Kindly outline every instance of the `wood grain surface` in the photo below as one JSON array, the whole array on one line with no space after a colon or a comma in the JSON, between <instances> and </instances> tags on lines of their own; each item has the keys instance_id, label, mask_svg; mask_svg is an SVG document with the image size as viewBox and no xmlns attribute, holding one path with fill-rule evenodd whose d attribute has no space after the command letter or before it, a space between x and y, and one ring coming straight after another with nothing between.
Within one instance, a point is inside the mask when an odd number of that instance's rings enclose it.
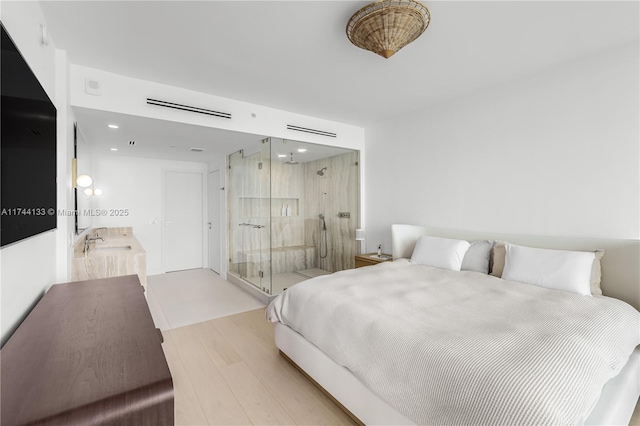
<instances>
[{"instance_id":1,"label":"wood grain surface","mask_svg":"<svg viewBox=\"0 0 640 426\"><path fill-rule=\"evenodd\" d=\"M161 339L151 317L138 276L126 276L53 285L1 350L1 417L3 425L41 424L156 425L173 424L174 415L172 378L161 345Z\"/></svg>"}]
</instances>

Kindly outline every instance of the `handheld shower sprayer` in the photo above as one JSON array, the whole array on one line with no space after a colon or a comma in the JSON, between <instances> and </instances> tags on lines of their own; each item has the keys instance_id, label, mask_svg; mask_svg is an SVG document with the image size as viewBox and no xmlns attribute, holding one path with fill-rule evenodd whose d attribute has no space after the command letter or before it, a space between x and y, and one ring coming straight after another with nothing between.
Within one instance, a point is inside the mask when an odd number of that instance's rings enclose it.
<instances>
[{"instance_id":1,"label":"handheld shower sprayer","mask_svg":"<svg viewBox=\"0 0 640 426\"><path fill-rule=\"evenodd\" d=\"M318 238L318 254L320 259L324 259L327 257L328 253L327 227L324 213L326 208L326 199L327 193L323 192L321 196L321 212L318 216L320 221L319 223L320 227L319 230L320 234ZM327 168L323 168L323 169L317 172L321 177L323 172Z\"/></svg>"}]
</instances>

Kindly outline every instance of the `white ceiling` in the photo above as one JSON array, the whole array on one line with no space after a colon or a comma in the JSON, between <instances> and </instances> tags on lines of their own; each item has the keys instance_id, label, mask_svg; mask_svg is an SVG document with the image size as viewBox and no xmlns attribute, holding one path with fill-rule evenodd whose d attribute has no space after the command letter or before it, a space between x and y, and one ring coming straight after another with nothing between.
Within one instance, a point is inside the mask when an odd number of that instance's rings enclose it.
<instances>
[{"instance_id":1,"label":"white ceiling","mask_svg":"<svg viewBox=\"0 0 640 426\"><path fill-rule=\"evenodd\" d=\"M87 151L104 155L202 162L209 162L219 160L220 156L232 153L242 149L245 156L258 152L261 148L261 140L268 136L244 133L129 115L78 107L74 108L80 134L79 139L81 148L78 155L82 157L85 143ZM275 161L290 161L293 152L295 162L307 162L342 154L349 150L329 146L272 138L270 151ZM190 148L202 148L203 152L192 152ZM108 124L118 124L118 129L109 128ZM278 157L279 154L287 157Z\"/></svg>"},{"instance_id":2,"label":"white ceiling","mask_svg":"<svg viewBox=\"0 0 640 426\"><path fill-rule=\"evenodd\" d=\"M259 147L264 135L256 135L155 119L86 108L74 107L77 122L82 138L92 152L113 156L124 156L202 162L214 161L220 153L227 154L250 147ZM191 152L189 148L203 148L204 152ZM116 129L109 128L109 124L120 126Z\"/></svg>"},{"instance_id":3,"label":"white ceiling","mask_svg":"<svg viewBox=\"0 0 640 426\"><path fill-rule=\"evenodd\" d=\"M515 79L610 48L637 41L639 37L639 2L577 1L558 2L552 1L425 1L432 13L431 25L421 37L388 60L353 46L345 36L345 26L350 16L368 1L72 1L68 2L42 1L41 5L56 47L66 50L72 63L230 98L364 127L509 80Z\"/></svg>"}]
</instances>

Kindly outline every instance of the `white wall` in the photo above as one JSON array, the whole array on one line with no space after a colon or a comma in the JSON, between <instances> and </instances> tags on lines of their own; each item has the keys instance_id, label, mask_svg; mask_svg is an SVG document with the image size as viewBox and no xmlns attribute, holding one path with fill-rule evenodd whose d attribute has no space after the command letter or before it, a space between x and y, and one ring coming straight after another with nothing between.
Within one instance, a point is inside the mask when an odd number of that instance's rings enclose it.
<instances>
[{"instance_id":1,"label":"white wall","mask_svg":"<svg viewBox=\"0 0 640 426\"><path fill-rule=\"evenodd\" d=\"M390 224L395 223L411 223L443 228L538 235L573 236L640 239L639 46L635 43L465 97L389 121L367 131L367 247L370 252L382 241L386 252L390 250Z\"/></svg>"},{"instance_id":2,"label":"white wall","mask_svg":"<svg viewBox=\"0 0 640 426\"><path fill-rule=\"evenodd\" d=\"M364 148L364 128L253 104L144 80L137 79L97 69L71 64L71 78L70 85L72 106L76 106L197 125L268 136L336 146L358 150ZM221 119L210 116L150 105L146 103L147 97L230 113L233 119ZM286 129L287 124L337 133L336 139ZM101 96L88 95L85 90L86 79L98 81L101 88Z\"/></svg>"},{"instance_id":3,"label":"white wall","mask_svg":"<svg viewBox=\"0 0 640 426\"><path fill-rule=\"evenodd\" d=\"M204 174L206 187L207 163L202 163L147 159L117 156L111 157L107 155L92 155L92 163L94 186L103 190L103 194L93 199L93 209L129 209L129 216L94 216L93 227L125 227L132 226L134 234L146 251L148 275L164 273L161 256L162 250L162 185L164 170L200 171ZM203 253L204 265L206 265L207 254L206 247ZM203 201L206 206L206 197Z\"/></svg>"},{"instance_id":4,"label":"white wall","mask_svg":"<svg viewBox=\"0 0 640 426\"><path fill-rule=\"evenodd\" d=\"M226 156L220 155L219 157L208 164L208 172L219 171L220 188L207 188L207 196L218 195L218 203L220 207L219 217L220 219L218 225L219 226L221 239L219 243L219 253L221 254L220 265L220 275L225 278L228 270L228 261L229 257L227 239L228 234L227 225L228 221L227 214L227 160Z\"/></svg>"},{"instance_id":5,"label":"white wall","mask_svg":"<svg viewBox=\"0 0 640 426\"><path fill-rule=\"evenodd\" d=\"M0 340L3 345L53 282L67 280L68 250L70 236L68 226L69 218L58 216L57 231L44 233L4 248L0 251L1 281L1 309ZM23 2L3 1L0 18L2 22L45 90L57 108L58 138L58 178L58 209L69 208L66 185L70 175L68 169L69 135L67 130L72 119L68 114L66 75L58 74L59 70L64 71L66 64L66 56L63 52L56 50L52 39L47 46L40 44L41 24L46 24L38 2Z\"/></svg>"},{"instance_id":6,"label":"white wall","mask_svg":"<svg viewBox=\"0 0 640 426\"><path fill-rule=\"evenodd\" d=\"M73 156L73 129L75 117L70 105L68 83L69 74L68 70L69 66L66 51L56 49L56 96L58 108L58 118L57 177L57 200L58 210L73 211L75 207L74 203L71 172L71 164ZM73 215L58 214L56 237L56 282L66 282L70 280L71 270L72 247L75 240L75 220Z\"/></svg>"}]
</instances>

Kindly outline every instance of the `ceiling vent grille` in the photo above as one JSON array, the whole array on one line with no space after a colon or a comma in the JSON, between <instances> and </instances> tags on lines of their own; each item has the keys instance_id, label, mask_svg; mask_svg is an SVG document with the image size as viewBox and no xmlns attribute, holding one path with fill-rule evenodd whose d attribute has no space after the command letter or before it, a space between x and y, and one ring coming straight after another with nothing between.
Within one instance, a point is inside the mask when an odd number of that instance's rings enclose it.
<instances>
[{"instance_id":1,"label":"ceiling vent grille","mask_svg":"<svg viewBox=\"0 0 640 426\"><path fill-rule=\"evenodd\" d=\"M231 119L232 115L230 113L226 113L212 110L180 104L155 99L147 98L147 104L165 107L175 109L196 113L204 114L221 118Z\"/></svg>"},{"instance_id":2,"label":"ceiling vent grille","mask_svg":"<svg viewBox=\"0 0 640 426\"><path fill-rule=\"evenodd\" d=\"M314 134L323 136L336 138L337 134L335 133L307 128L291 125L287 125L287 129L302 132Z\"/></svg>"},{"instance_id":3,"label":"ceiling vent grille","mask_svg":"<svg viewBox=\"0 0 640 426\"><path fill-rule=\"evenodd\" d=\"M206 149L195 147L193 147L189 149L189 151L194 152L204 152L205 150Z\"/></svg>"}]
</instances>

